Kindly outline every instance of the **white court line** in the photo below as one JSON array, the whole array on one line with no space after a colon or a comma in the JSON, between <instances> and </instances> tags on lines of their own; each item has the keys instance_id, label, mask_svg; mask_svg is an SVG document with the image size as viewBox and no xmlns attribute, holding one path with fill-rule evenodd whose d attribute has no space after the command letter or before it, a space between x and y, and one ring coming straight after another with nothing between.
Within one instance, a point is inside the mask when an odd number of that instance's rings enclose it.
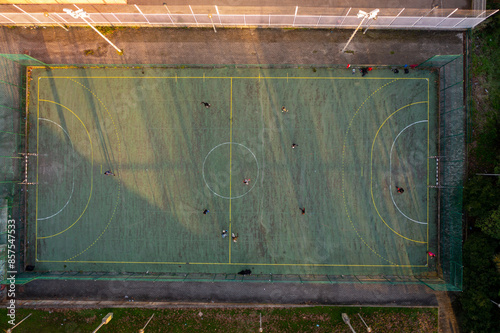
<instances>
[{"instance_id":1,"label":"white court line","mask_svg":"<svg viewBox=\"0 0 500 333\"><path fill-rule=\"evenodd\" d=\"M73 170L73 174L72 172L73 177L72 182L72 188L70 196L67 202L66 203L59 211L52 215L47 217L37 219L38 221L42 220L46 220L51 218L59 214L69 203L72 197L72 195L74 191L74 167ZM39 118L39 120L44 120L52 123L61 128L62 130L66 135L70 141L70 142L74 151L74 147L71 139L69 135L65 129L61 126L53 121L45 118Z\"/></svg>"},{"instance_id":2,"label":"white court line","mask_svg":"<svg viewBox=\"0 0 500 333\"><path fill-rule=\"evenodd\" d=\"M396 137L393 142L390 153L390 168L389 172L390 176L390 193L392 201L394 205L401 214L409 220L416 223L421 224L427 224L427 222L423 222L412 219L403 213L399 208L395 202L393 197L392 188L392 155L393 149L397 139L402 133L404 131L408 128L416 124L420 123L427 122L427 120L421 120L423 121L418 121L411 124L402 129Z\"/></svg>"},{"instance_id":3,"label":"white court line","mask_svg":"<svg viewBox=\"0 0 500 333\"><path fill-rule=\"evenodd\" d=\"M234 142L225 142L218 145L211 149L209 153L206 156L203 163L202 169L202 173L203 179L208 189L215 195L225 199L236 199L244 196L250 192L255 186L257 182L257 180L259 176L259 170L260 170L258 161L255 155L249 148L242 144ZM253 181L253 186L246 192L241 195L233 197L229 197L223 196L214 191L208 184L206 179L205 176L205 172L204 170L206 161L209 155L217 148L221 146L227 144L233 145L231 144L233 144L241 146L248 150L251 153L255 160L257 165L257 175L254 182Z\"/></svg>"}]
</instances>

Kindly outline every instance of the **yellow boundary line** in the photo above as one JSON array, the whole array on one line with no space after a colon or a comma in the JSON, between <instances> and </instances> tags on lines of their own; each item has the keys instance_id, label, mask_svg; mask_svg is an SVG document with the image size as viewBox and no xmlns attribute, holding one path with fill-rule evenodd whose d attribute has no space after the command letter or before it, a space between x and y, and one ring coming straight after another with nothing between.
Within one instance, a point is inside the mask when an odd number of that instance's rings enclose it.
<instances>
[{"instance_id":1,"label":"yellow boundary line","mask_svg":"<svg viewBox=\"0 0 500 333\"><path fill-rule=\"evenodd\" d=\"M362 79L358 77L263 77L259 75L255 77L235 77L227 76L219 77L215 76L213 77L204 76L182 77L176 76L154 77L117 77L95 76L96 77L88 76L85 77L75 76L68 77L64 76L40 77L38 78L57 79L176 79L174 80L183 79L254 79L258 80L263 79L271 79L294 80L360 80ZM386 77L364 77L363 80L392 80L392 78ZM396 80L427 80L427 78L400 78Z\"/></svg>"},{"instance_id":2,"label":"yellow boundary line","mask_svg":"<svg viewBox=\"0 0 500 333\"><path fill-rule=\"evenodd\" d=\"M398 264L390 265L375 265L339 264L279 264L257 263L250 263L244 262L240 263L236 262L228 263L223 262L217 263L191 262L140 262L118 261L83 261L63 260L53 261L43 260L39 260L39 262L52 263L89 263L93 264L104 263L108 264L112 263L119 264L171 264L180 265L178 264L200 265L243 265L276 266L301 266L324 267L427 267L427 265L396 265Z\"/></svg>"},{"instance_id":3,"label":"yellow boundary line","mask_svg":"<svg viewBox=\"0 0 500 333\"><path fill-rule=\"evenodd\" d=\"M89 197L86 205L84 209L80 215L75 222L74 222L68 227L62 231L52 235L40 237L36 234L36 239L45 239L57 236L65 232L74 226L81 218L84 214L88 207L92 196L93 186L93 146L90 134L82 120L70 109L64 105L54 101L41 99L38 99L38 106L40 102L46 102L55 104L64 108L73 114L80 122L83 126L88 136L90 144L91 152L91 171L90 192ZM37 173L37 184L38 182L38 172ZM37 147L38 145L38 137L37 139ZM36 206L37 212L38 210L38 206ZM39 117L37 120L38 121ZM38 167L37 170L38 171Z\"/></svg>"},{"instance_id":4,"label":"yellow boundary line","mask_svg":"<svg viewBox=\"0 0 500 333\"><path fill-rule=\"evenodd\" d=\"M35 261L38 261L37 253L38 235L38 198L39 186L38 187L39 180L38 182L39 176L39 159L38 155L39 151L39 111L40 105L39 101L40 89L40 78L38 78L37 81L37 129L36 152L37 156L36 179L36 193L35 214Z\"/></svg>"},{"instance_id":5,"label":"yellow boundary line","mask_svg":"<svg viewBox=\"0 0 500 333\"><path fill-rule=\"evenodd\" d=\"M80 78L85 79L174 79L208 79L231 79L231 96L232 94L232 79L276 79L299 80L358 80L361 78L355 77L260 77L260 73L258 77L208 77L204 75L201 77L178 77L177 74L173 77L106 77L80 77L76 76L72 77L39 77L38 80L42 78L55 79L55 78L74 79ZM342 267L427 267L427 265L398 265L382 257L370 247L366 243L360 236L356 229L354 228L356 232L366 246L384 260L391 262L391 265L352 265L330 264L271 264L249 263L188 263L199 265L242 265L240 264L251 265L282 266L324 266L333 267L333 266ZM63 262L86 263L103 263L158 264L185 264L185 262L137 262L115 261L77 261L71 260L89 249L104 233L109 225L109 222L102 234L86 249L77 255L65 261L58 261L36 260L40 262ZM387 83L385 86L398 80L429 80L426 78L400 78ZM385 77L368 77L363 80L391 80L391 78ZM94 93L77 81L73 81L81 85L88 90L97 98ZM232 125L232 95L231 97L231 127ZM342 178L344 184L344 170L342 170ZM343 157L344 161L345 149L345 144L344 142ZM38 158L37 160L37 181L38 179ZM38 151L38 132L37 134L37 153ZM115 213L116 206L110 221L110 223ZM231 223L228 231L231 233ZM349 125L350 127L354 118L354 116ZM344 186L343 188L343 198L344 196ZM231 243L229 249L231 252ZM228 254L230 259L231 253ZM38 188L37 190L37 198L38 196ZM361 107L356 111L356 114ZM367 100L372 96L370 95ZM348 212L347 214L350 220ZM101 104L103 103L99 100ZM106 109L108 113L110 112ZM39 93L39 84L38 91Z\"/></svg>"},{"instance_id":6,"label":"yellow boundary line","mask_svg":"<svg viewBox=\"0 0 500 333\"><path fill-rule=\"evenodd\" d=\"M395 111L385 119L383 123L381 124L374 137L372 144L370 158L370 190L371 194L372 202L379 217L386 226L393 232L397 235L407 240L418 243L428 243L428 241L420 241L411 239L400 234L390 227L382 217L379 212L373 196L373 155L374 145L378 135L380 131L385 124L393 115L402 110L408 107L424 103L429 103L425 101L421 101L419 102L414 102L402 107ZM429 123L428 126L429 129ZM388 171L391 172L391 170Z\"/></svg>"}]
</instances>

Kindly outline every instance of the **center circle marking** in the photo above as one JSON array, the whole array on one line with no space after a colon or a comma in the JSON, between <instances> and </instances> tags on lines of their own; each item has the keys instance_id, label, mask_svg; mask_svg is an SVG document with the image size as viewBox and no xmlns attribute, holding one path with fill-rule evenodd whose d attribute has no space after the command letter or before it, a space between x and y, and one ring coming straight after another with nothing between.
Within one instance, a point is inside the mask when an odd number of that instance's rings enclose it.
<instances>
[{"instance_id":1,"label":"center circle marking","mask_svg":"<svg viewBox=\"0 0 500 333\"><path fill-rule=\"evenodd\" d=\"M209 151L204 160L202 170L203 179L208 189L215 195L222 198L227 199L236 199L244 196L250 192L255 186L257 182L259 175L259 170L260 172L258 161L255 155L249 148L242 144L233 142L225 142L216 146ZM251 180L252 185L246 192L240 195L236 196L225 196L218 193L210 186L206 178L205 173L205 165L210 154L215 150L220 147L225 145L237 145L242 147L250 152L254 159L257 167L257 174L255 178Z\"/></svg>"}]
</instances>

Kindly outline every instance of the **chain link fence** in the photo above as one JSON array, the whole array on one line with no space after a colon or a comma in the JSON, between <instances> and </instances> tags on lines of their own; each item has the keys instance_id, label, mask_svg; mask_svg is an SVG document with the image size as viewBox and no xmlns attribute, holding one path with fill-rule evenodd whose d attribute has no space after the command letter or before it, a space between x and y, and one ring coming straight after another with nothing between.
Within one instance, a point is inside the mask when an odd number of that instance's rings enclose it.
<instances>
[{"instance_id":1,"label":"chain link fence","mask_svg":"<svg viewBox=\"0 0 500 333\"><path fill-rule=\"evenodd\" d=\"M100 5L94 5L83 8L90 16L86 19L92 24L106 26L139 26L162 27L206 27L210 28L235 27L294 28L352 29L357 27L363 19L357 17L359 10L371 11L365 8L341 8L288 6L278 7L212 6L165 6L149 6L127 5L120 6ZM417 8L382 8L378 14L377 20L365 20L360 28L455 30L462 30L474 27L496 12L496 10L475 9L469 10L448 8L444 9L438 8L427 9ZM75 10L79 7L68 5L53 5L49 6L33 5L0 5L0 24L5 25L78 26L87 24L82 18L74 18L63 9L70 9Z\"/></svg>"},{"instance_id":2,"label":"chain link fence","mask_svg":"<svg viewBox=\"0 0 500 333\"><path fill-rule=\"evenodd\" d=\"M424 273L420 275L407 276L397 275L358 276L352 275L310 275L254 274L250 275L189 273L155 273L151 274L137 273L80 272L23 272L16 277L16 283L23 284L36 279L91 280L203 281L212 282L232 281L237 282L256 282L321 283L334 284L345 283L366 284L370 283L383 284L423 284L434 290L461 290L463 270L462 261L462 213L463 179L465 168L465 121L466 113L464 97L464 64L462 55L436 56L419 65L420 68L432 68L440 71L439 106L439 153L435 160L439 163L439 178L434 189L439 192L440 249L439 253L441 272ZM19 134L23 133L22 123L24 99L23 72L28 65L40 65L49 66L27 55L0 54L1 70L9 75L3 75L1 83L2 103L7 103L3 114L4 124L11 124L12 130ZM0 198L2 213L17 211L14 215L21 217L18 222L19 234L27 234L23 223L25 210L21 208L24 204L24 198L17 189L21 190L22 185L17 185L20 181L15 179L22 177L14 171L20 167L15 165L6 170L2 169L0 174L7 182L1 183L2 195L5 199ZM16 135L3 138L2 145L2 158L20 162L16 156L24 147L22 138ZM25 259L22 252L17 255L17 265L23 271ZM24 238L19 238L18 248L23 249ZM0 225L0 246L3 239L4 231ZM231 65L237 67L250 67L258 65ZM126 64L127 67L144 66ZM0 247L0 256L4 255ZM115 65L100 65L104 67Z\"/></svg>"},{"instance_id":3,"label":"chain link fence","mask_svg":"<svg viewBox=\"0 0 500 333\"><path fill-rule=\"evenodd\" d=\"M439 68L440 76L439 134L439 153L436 157L439 173L435 189L439 191L440 237L440 260L444 278L450 286L462 290L463 267L462 262L463 208L463 183L465 172L466 153L465 148L466 130L465 125L467 112L464 94L464 55L448 55L446 56L435 56L423 63L419 67Z\"/></svg>"},{"instance_id":4,"label":"chain link fence","mask_svg":"<svg viewBox=\"0 0 500 333\"><path fill-rule=\"evenodd\" d=\"M23 222L19 219L14 219L15 223L14 232L12 226L8 226L8 222L14 214L23 211L22 207L21 178L22 157L19 153L23 150L25 139L25 130L23 121L24 107L25 83L22 78L23 66L16 62L0 57L0 279L4 280L8 271L13 271L7 267L8 258L14 253L16 259L15 268L19 268L22 261L22 238L18 235L23 232Z\"/></svg>"}]
</instances>

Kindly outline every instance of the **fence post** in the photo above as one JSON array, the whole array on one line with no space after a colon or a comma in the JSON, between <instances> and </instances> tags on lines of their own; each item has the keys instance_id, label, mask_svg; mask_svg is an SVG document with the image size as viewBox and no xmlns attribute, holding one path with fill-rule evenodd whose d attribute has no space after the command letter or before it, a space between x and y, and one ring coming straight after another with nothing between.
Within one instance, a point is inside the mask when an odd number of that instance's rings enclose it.
<instances>
[{"instance_id":1,"label":"fence post","mask_svg":"<svg viewBox=\"0 0 500 333\"><path fill-rule=\"evenodd\" d=\"M189 5L189 7L193 16L194 19L197 25L198 27L199 25L199 23L198 23L195 15L192 9L191 5Z\"/></svg>"},{"instance_id":2,"label":"fence post","mask_svg":"<svg viewBox=\"0 0 500 333\"><path fill-rule=\"evenodd\" d=\"M295 26L295 22L297 15L298 10L298 6L296 6L296 8L294 18L293 25L291 26Z\"/></svg>"},{"instance_id":3,"label":"fence post","mask_svg":"<svg viewBox=\"0 0 500 333\"><path fill-rule=\"evenodd\" d=\"M13 6L29 16L35 20L39 23L41 23L41 21L40 21L33 16L22 9L14 4L13 5Z\"/></svg>"},{"instance_id":4,"label":"fence post","mask_svg":"<svg viewBox=\"0 0 500 333\"><path fill-rule=\"evenodd\" d=\"M4 15L0 13L0 15L10 21L15 24L16 22L10 19Z\"/></svg>"},{"instance_id":5,"label":"fence post","mask_svg":"<svg viewBox=\"0 0 500 333\"><path fill-rule=\"evenodd\" d=\"M438 26L448 18L459 9L457 8L446 17L435 26L436 27Z\"/></svg>"},{"instance_id":6,"label":"fence post","mask_svg":"<svg viewBox=\"0 0 500 333\"><path fill-rule=\"evenodd\" d=\"M67 24L68 22L60 15L58 14L60 13L52 13L55 15L60 18L63 22Z\"/></svg>"},{"instance_id":7,"label":"fence post","mask_svg":"<svg viewBox=\"0 0 500 333\"><path fill-rule=\"evenodd\" d=\"M341 28L346 18L350 12L352 8L353 7L349 8L348 12L347 12L342 21L340 24L340 26Z\"/></svg>"},{"instance_id":8,"label":"fence post","mask_svg":"<svg viewBox=\"0 0 500 333\"><path fill-rule=\"evenodd\" d=\"M176 25L171 16L171 14L168 8L166 3L163 3L163 5L166 9L169 17L171 21L174 26Z\"/></svg>"},{"instance_id":9,"label":"fence post","mask_svg":"<svg viewBox=\"0 0 500 333\"><path fill-rule=\"evenodd\" d=\"M150 22L140 9L137 4L134 4L134 5L136 8L145 19L148 23L148 24L152 25L151 24Z\"/></svg>"},{"instance_id":10,"label":"fence post","mask_svg":"<svg viewBox=\"0 0 500 333\"><path fill-rule=\"evenodd\" d=\"M435 8L434 6L431 10L424 15L419 18L412 26L412 27L414 26L422 19L432 12Z\"/></svg>"},{"instance_id":11,"label":"fence post","mask_svg":"<svg viewBox=\"0 0 500 333\"><path fill-rule=\"evenodd\" d=\"M463 18L463 19L453 26L453 28L454 28L468 18Z\"/></svg>"},{"instance_id":12,"label":"fence post","mask_svg":"<svg viewBox=\"0 0 500 333\"><path fill-rule=\"evenodd\" d=\"M390 27L392 24L400 15L405 9L404 7L398 14L389 24Z\"/></svg>"},{"instance_id":13,"label":"fence post","mask_svg":"<svg viewBox=\"0 0 500 333\"><path fill-rule=\"evenodd\" d=\"M215 7L219 20L221 26L222 28L222 24L220 15L217 5L215 5Z\"/></svg>"}]
</instances>

